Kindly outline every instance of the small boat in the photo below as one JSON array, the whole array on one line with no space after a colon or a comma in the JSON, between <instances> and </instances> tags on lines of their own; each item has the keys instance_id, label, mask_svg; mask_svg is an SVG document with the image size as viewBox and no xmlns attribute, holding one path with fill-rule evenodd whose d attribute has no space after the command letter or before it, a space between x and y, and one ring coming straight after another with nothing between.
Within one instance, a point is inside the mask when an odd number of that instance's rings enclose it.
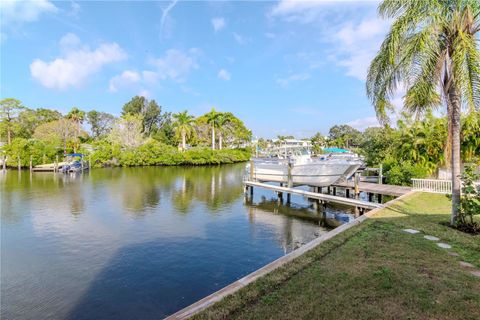
<instances>
[{"instance_id":1,"label":"small boat","mask_svg":"<svg viewBox=\"0 0 480 320\"><path fill-rule=\"evenodd\" d=\"M349 159L330 157L326 156L318 158L312 158L308 149L302 149L304 150L290 151L287 157L280 155L276 157L266 158L253 158L253 173L255 181L266 182L271 182L288 183L289 169L291 173L292 182L294 186L305 185L321 187L325 187L348 179L362 166L363 162L358 159Z\"/></svg>"},{"instance_id":2,"label":"small boat","mask_svg":"<svg viewBox=\"0 0 480 320\"><path fill-rule=\"evenodd\" d=\"M89 169L89 167L88 162L83 160L84 155L79 153L74 153L72 154L68 154L65 156L67 159L66 164L62 166L62 168L58 170L63 173L76 172L81 172ZM79 157L81 158L79 159L75 159Z\"/></svg>"}]
</instances>

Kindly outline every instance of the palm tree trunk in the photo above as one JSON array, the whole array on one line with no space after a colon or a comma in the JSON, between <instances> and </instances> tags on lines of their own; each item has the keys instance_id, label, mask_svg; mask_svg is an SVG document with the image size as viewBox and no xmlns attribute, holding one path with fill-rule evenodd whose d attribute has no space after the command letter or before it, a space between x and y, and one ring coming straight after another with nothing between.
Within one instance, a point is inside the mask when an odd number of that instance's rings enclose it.
<instances>
[{"instance_id":1,"label":"palm tree trunk","mask_svg":"<svg viewBox=\"0 0 480 320\"><path fill-rule=\"evenodd\" d=\"M182 130L182 150L185 150L186 148L186 134L185 130Z\"/></svg>"},{"instance_id":2,"label":"palm tree trunk","mask_svg":"<svg viewBox=\"0 0 480 320\"><path fill-rule=\"evenodd\" d=\"M213 124L212 125L212 150L215 150L215 128Z\"/></svg>"},{"instance_id":3,"label":"palm tree trunk","mask_svg":"<svg viewBox=\"0 0 480 320\"><path fill-rule=\"evenodd\" d=\"M461 159L460 140L461 120L460 122L461 113L460 98L454 85L452 83L448 97L450 103L451 113L450 125L451 131L451 160L452 182L452 208L451 223L454 224L457 222L458 218L460 204L461 186L460 173L461 175Z\"/></svg>"},{"instance_id":4,"label":"palm tree trunk","mask_svg":"<svg viewBox=\"0 0 480 320\"><path fill-rule=\"evenodd\" d=\"M219 149L222 150L223 144L223 137L221 133L219 135Z\"/></svg>"}]
</instances>

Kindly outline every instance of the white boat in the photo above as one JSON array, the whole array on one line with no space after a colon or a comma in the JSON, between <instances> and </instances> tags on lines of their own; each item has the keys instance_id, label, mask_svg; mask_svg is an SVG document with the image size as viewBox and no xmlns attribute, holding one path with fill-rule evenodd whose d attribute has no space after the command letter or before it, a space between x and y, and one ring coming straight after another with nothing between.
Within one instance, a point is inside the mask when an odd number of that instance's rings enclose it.
<instances>
[{"instance_id":1,"label":"white boat","mask_svg":"<svg viewBox=\"0 0 480 320\"><path fill-rule=\"evenodd\" d=\"M351 177L363 163L357 160L341 159L325 157L319 158L311 158L309 153L304 151L302 154L290 154L286 159L281 157L271 158L253 158L253 177L256 181L265 182L271 182L288 183L289 165L291 166L291 173L292 181L294 186L303 185L322 187L328 186L342 181ZM250 172L248 168L247 173Z\"/></svg>"}]
</instances>

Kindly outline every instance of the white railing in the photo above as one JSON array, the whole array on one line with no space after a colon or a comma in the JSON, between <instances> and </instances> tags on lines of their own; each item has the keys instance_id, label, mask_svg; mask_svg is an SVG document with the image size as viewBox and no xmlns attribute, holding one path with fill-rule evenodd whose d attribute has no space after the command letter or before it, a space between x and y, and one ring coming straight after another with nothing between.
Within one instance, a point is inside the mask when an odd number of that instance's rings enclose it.
<instances>
[{"instance_id":1,"label":"white railing","mask_svg":"<svg viewBox=\"0 0 480 320\"><path fill-rule=\"evenodd\" d=\"M413 189L413 190L420 191L436 193L451 194L452 190L452 181L450 180L445 180L425 179L412 179Z\"/></svg>"}]
</instances>

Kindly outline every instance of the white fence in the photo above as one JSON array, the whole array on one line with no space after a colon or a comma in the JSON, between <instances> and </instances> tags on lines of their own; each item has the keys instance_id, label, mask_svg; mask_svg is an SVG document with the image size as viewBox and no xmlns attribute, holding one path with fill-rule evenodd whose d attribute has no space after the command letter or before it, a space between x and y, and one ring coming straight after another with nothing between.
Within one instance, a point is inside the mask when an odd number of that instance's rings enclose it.
<instances>
[{"instance_id":1,"label":"white fence","mask_svg":"<svg viewBox=\"0 0 480 320\"><path fill-rule=\"evenodd\" d=\"M429 192L436 193L451 194L452 190L452 181L450 180L444 180L424 179L412 179L413 186L413 190Z\"/></svg>"},{"instance_id":2,"label":"white fence","mask_svg":"<svg viewBox=\"0 0 480 320\"><path fill-rule=\"evenodd\" d=\"M452 192L452 181L450 180L423 179L422 179L412 179L413 188L411 189L418 191L430 192L434 193L451 194ZM475 186L480 186L480 181L474 183Z\"/></svg>"}]
</instances>

